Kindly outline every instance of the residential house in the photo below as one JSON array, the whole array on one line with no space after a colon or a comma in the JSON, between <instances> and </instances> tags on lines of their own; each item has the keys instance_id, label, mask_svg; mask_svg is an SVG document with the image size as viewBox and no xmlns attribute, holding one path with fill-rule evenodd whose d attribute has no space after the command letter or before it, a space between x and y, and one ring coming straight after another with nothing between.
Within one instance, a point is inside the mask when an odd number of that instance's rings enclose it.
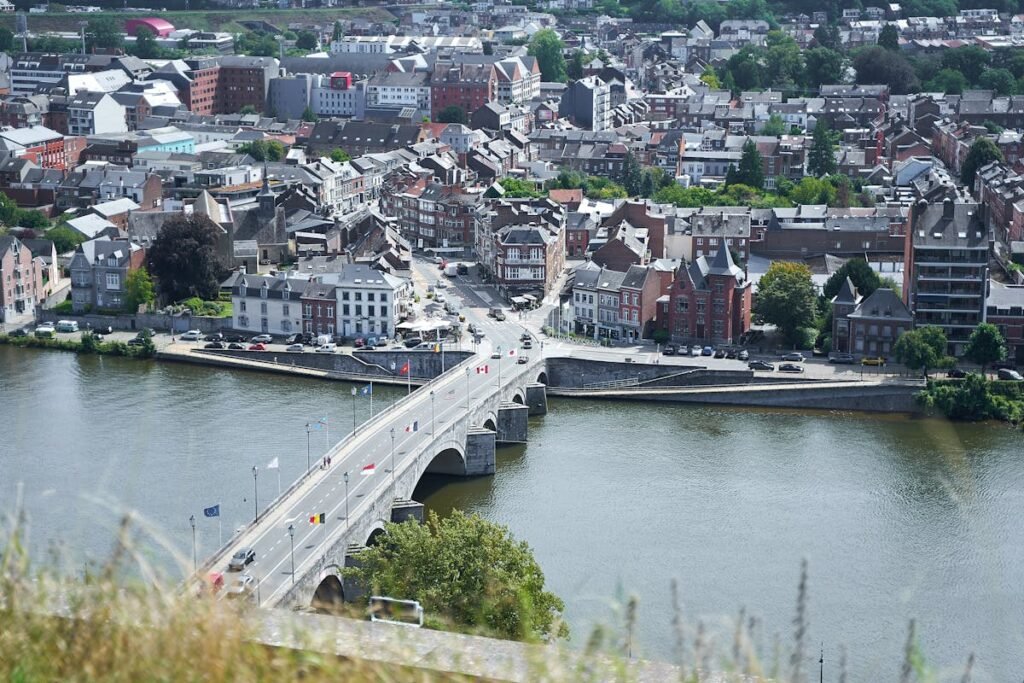
<instances>
[{"instance_id":1,"label":"residential house","mask_svg":"<svg viewBox=\"0 0 1024 683\"><path fill-rule=\"evenodd\" d=\"M461 110L466 118L481 107L495 100L497 84L497 73L492 64L476 64L439 61L435 65L430 81L431 120L437 121L440 113L450 107L455 107Z\"/></svg>"},{"instance_id":2,"label":"residential house","mask_svg":"<svg viewBox=\"0 0 1024 683\"><path fill-rule=\"evenodd\" d=\"M235 272L221 285L221 289L230 291L234 317L232 324L234 329L245 332L287 335L303 330L302 298L309 281L301 278L290 278L283 272L270 276L251 275L245 272Z\"/></svg>"},{"instance_id":3,"label":"residential house","mask_svg":"<svg viewBox=\"0 0 1024 683\"><path fill-rule=\"evenodd\" d=\"M42 259L34 257L30 247L13 235L0 235L0 323L12 323L33 320L37 307L45 300Z\"/></svg>"},{"instance_id":4,"label":"residential house","mask_svg":"<svg viewBox=\"0 0 1024 683\"><path fill-rule=\"evenodd\" d=\"M597 131L611 129L611 117L612 111L610 86L597 76L588 76L570 83L563 94L559 104L559 116L570 120L579 127Z\"/></svg>"},{"instance_id":5,"label":"residential house","mask_svg":"<svg viewBox=\"0 0 1024 683\"><path fill-rule=\"evenodd\" d=\"M752 286L744 271L735 265L727 245L720 244L718 251L710 260L707 256L700 256L688 264L682 264L678 267L669 295L668 318L670 335L673 341L706 345L733 344L751 327Z\"/></svg>"},{"instance_id":6,"label":"residential house","mask_svg":"<svg viewBox=\"0 0 1024 683\"><path fill-rule=\"evenodd\" d=\"M129 273L142 267L145 262L145 250L140 246L124 239L111 239L105 236L90 240L78 246L69 264L73 311L78 314L108 310L120 311L127 305L126 288Z\"/></svg>"},{"instance_id":7,"label":"residential house","mask_svg":"<svg viewBox=\"0 0 1024 683\"><path fill-rule=\"evenodd\" d=\"M105 133L122 133L128 131L125 107L119 103L109 94L101 92L82 92L69 99L67 107L68 115L67 134L74 136L84 136Z\"/></svg>"},{"instance_id":8,"label":"residential house","mask_svg":"<svg viewBox=\"0 0 1024 683\"><path fill-rule=\"evenodd\" d=\"M389 337L394 336L399 322L407 313L408 301L411 296L411 281L372 268L365 263L347 264L340 273L329 273L316 278L319 283L334 286L337 335L344 337L354 337L369 335Z\"/></svg>"},{"instance_id":9,"label":"residential house","mask_svg":"<svg viewBox=\"0 0 1024 683\"><path fill-rule=\"evenodd\" d=\"M845 315L849 337L848 352L857 355L889 357L899 336L913 328L914 320L909 310L894 290L887 288L879 288L856 304L854 310Z\"/></svg>"},{"instance_id":10,"label":"residential house","mask_svg":"<svg viewBox=\"0 0 1024 683\"><path fill-rule=\"evenodd\" d=\"M986 320L999 328L1006 342L1008 361L1019 367L1024 367L1024 285L1008 285L991 279L986 300Z\"/></svg>"}]
</instances>

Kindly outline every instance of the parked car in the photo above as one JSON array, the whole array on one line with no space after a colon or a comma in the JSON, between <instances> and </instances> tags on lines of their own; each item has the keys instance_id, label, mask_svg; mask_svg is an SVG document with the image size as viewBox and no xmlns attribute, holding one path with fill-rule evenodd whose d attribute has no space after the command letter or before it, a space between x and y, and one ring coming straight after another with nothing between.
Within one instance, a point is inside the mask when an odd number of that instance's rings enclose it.
<instances>
[{"instance_id":1,"label":"parked car","mask_svg":"<svg viewBox=\"0 0 1024 683\"><path fill-rule=\"evenodd\" d=\"M490 356L491 360L492 359L500 360L502 357L502 355L500 351L494 350Z\"/></svg>"},{"instance_id":2,"label":"parked car","mask_svg":"<svg viewBox=\"0 0 1024 683\"><path fill-rule=\"evenodd\" d=\"M676 345L672 344L667 344L664 349L663 352L664 355L671 356L676 355L677 351Z\"/></svg>"},{"instance_id":3,"label":"parked car","mask_svg":"<svg viewBox=\"0 0 1024 683\"><path fill-rule=\"evenodd\" d=\"M522 348L525 349L532 349L532 341L530 340L526 340L522 342Z\"/></svg>"},{"instance_id":4,"label":"parked car","mask_svg":"<svg viewBox=\"0 0 1024 683\"><path fill-rule=\"evenodd\" d=\"M233 334L235 335L228 335L224 340L232 343L245 343L246 339L243 335Z\"/></svg>"},{"instance_id":5,"label":"parked car","mask_svg":"<svg viewBox=\"0 0 1024 683\"><path fill-rule=\"evenodd\" d=\"M950 378L962 379L966 377L968 373L960 368L951 368L947 373L947 377Z\"/></svg>"},{"instance_id":6,"label":"parked car","mask_svg":"<svg viewBox=\"0 0 1024 683\"><path fill-rule=\"evenodd\" d=\"M205 341L216 341L220 342L224 341L224 335L218 331L214 333L208 334L202 339Z\"/></svg>"},{"instance_id":7,"label":"parked car","mask_svg":"<svg viewBox=\"0 0 1024 683\"><path fill-rule=\"evenodd\" d=\"M328 343L317 347L315 350L316 353L335 353L337 348L336 343Z\"/></svg>"},{"instance_id":8,"label":"parked car","mask_svg":"<svg viewBox=\"0 0 1024 683\"><path fill-rule=\"evenodd\" d=\"M795 363L781 363L778 368L780 372L799 373L804 373L804 367Z\"/></svg>"},{"instance_id":9,"label":"parked car","mask_svg":"<svg viewBox=\"0 0 1024 683\"><path fill-rule=\"evenodd\" d=\"M300 353L304 352L304 345L301 343L294 343L286 346L286 352Z\"/></svg>"},{"instance_id":10,"label":"parked car","mask_svg":"<svg viewBox=\"0 0 1024 683\"><path fill-rule=\"evenodd\" d=\"M261 352L266 351L266 346L262 343L252 343L248 348L249 351L256 351Z\"/></svg>"},{"instance_id":11,"label":"parked car","mask_svg":"<svg viewBox=\"0 0 1024 683\"><path fill-rule=\"evenodd\" d=\"M725 357L728 359L736 359L738 354L736 350L734 349L727 349L725 352Z\"/></svg>"},{"instance_id":12,"label":"parked car","mask_svg":"<svg viewBox=\"0 0 1024 683\"><path fill-rule=\"evenodd\" d=\"M228 344L227 348L230 350L244 350L245 346L243 344L234 342Z\"/></svg>"},{"instance_id":13,"label":"parked car","mask_svg":"<svg viewBox=\"0 0 1024 683\"><path fill-rule=\"evenodd\" d=\"M94 336L101 337L109 335L113 333L113 327L109 326L102 326L94 328L91 330Z\"/></svg>"},{"instance_id":14,"label":"parked car","mask_svg":"<svg viewBox=\"0 0 1024 683\"><path fill-rule=\"evenodd\" d=\"M224 349L225 345L219 341L212 341L205 344L203 348L210 349Z\"/></svg>"},{"instance_id":15,"label":"parked car","mask_svg":"<svg viewBox=\"0 0 1024 683\"><path fill-rule=\"evenodd\" d=\"M190 330L180 335L179 339L183 341L199 341L202 335L202 333L198 330Z\"/></svg>"},{"instance_id":16,"label":"parked car","mask_svg":"<svg viewBox=\"0 0 1024 683\"><path fill-rule=\"evenodd\" d=\"M749 352L745 349L741 349L737 355L739 361L747 361L749 358Z\"/></svg>"},{"instance_id":17,"label":"parked car","mask_svg":"<svg viewBox=\"0 0 1024 683\"><path fill-rule=\"evenodd\" d=\"M302 332L291 335L285 341L286 344L303 344L310 345L314 342L312 333L300 333Z\"/></svg>"},{"instance_id":18,"label":"parked car","mask_svg":"<svg viewBox=\"0 0 1024 683\"><path fill-rule=\"evenodd\" d=\"M880 356L874 357L869 356L862 359L861 364L865 366L886 366L886 359Z\"/></svg>"},{"instance_id":19,"label":"parked car","mask_svg":"<svg viewBox=\"0 0 1024 683\"><path fill-rule=\"evenodd\" d=\"M520 336L519 341L523 342L528 341L532 339L532 336L527 332L525 332Z\"/></svg>"},{"instance_id":20,"label":"parked car","mask_svg":"<svg viewBox=\"0 0 1024 683\"><path fill-rule=\"evenodd\" d=\"M835 352L829 354L829 362L833 364L854 364L855 360L853 355L849 353Z\"/></svg>"},{"instance_id":21,"label":"parked car","mask_svg":"<svg viewBox=\"0 0 1024 683\"><path fill-rule=\"evenodd\" d=\"M255 589L255 581L254 577L246 573L240 575L237 579L226 591L224 595L224 599L233 600L247 598L251 596Z\"/></svg>"},{"instance_id":22,"label":"parked car","mask_svg":"<svg viewBox=\"0 0 1024 683\"><path fill-rule=\"evenodd\" d=\"M467 275L469 271L468 266L461 263L457 265L456 270L458 275Z\"/></svg>"},{"instance_id":23,"label":"parked car","mask_svg":"<svg viewBox=\"0 0 1024 683\"><path fill-rule=\"evenodd\" d=\"M240 549L234 554L229 562L228 567L228 571L241 571L249 564L255 561L255 552L253 547L245 547Z\"/></svg>"},{"instance_id":24,"label":"parked car","mask_svg":"<svg viewBox=\"0 0 1024 683\"><path fill-rule=\"evenodd\" d=\"M781 356L781 361L798 362L803 362L805 358L802 353L796 352L791 352L785 354Z\"/></svg>"},{"instance_id":25,"label":"parked car","mask_svg":"<svg viewBox=\"0 0 1024 683\"><path fill-rule=\"evenodd\" d=\"M1000 368L997 372L997 379L1007 381L1024 381L1024 377L1018 372L1016 370L1004 368Z\"/></svg>"},{"instance_id":26,"label":"parked car","mask_svg":"<svg viewBox=\"0 0 1024 683\"><path fill-rule=\"evenodd\" d=\"M760 360L756 360L748 362L748 368L752 370L773 371L775 370L775 366L771 363Z\"/></svg>"},{"instance_id":27,"label":"parked car","mask_svg":"<svg viewBox=\"0 0 1024 683\"><path fill-rule=\"evenodd\" d=\"M471 334L475 334L477 330L477 326L473 323L472 322L467 325L467 331Z\"/></svg>"},{"instance_id":28,"label":"parked car","mask_svg":"<svg viewBox=\"0 0 1024 683\"><path fill-rule=\"evenodd\" d=\"M68 333L79 332L79 326L77 321L65 320L59 320L56 324L55 328L57 332Z\"/></svg>"},{"instance_id":29,"label":"parked car","mask_svg":"<svg viewBox=\"0 0 1024 683\"><path fill-rule=\"evenodd\" d=\"M9 333L9 337L27 337L31 332L31 328L26 327L16 329Z\"/></svg>"},{"instance_id":30,"label":"parked car","mask_svg":"<svg viewBox=\"0 0 1024 683\"><path fill-rule=\"evenodd\" d=\"M439 304L444 304L447 300L445 296L441 292L436 292L434 298L435 302Z\"/></svg>"},{"instance_id":31,"label":"parked car","mask_svg":"<svg viewBox=\"0 0 1024 683\"><path fill-rule=\"evenodd\" d=\"M255 336L250 339L251 343L267 344L272 343L273 339L271 335L263 333Z\"/></svg>"},{"instance_id":32,"label":"parked car","mask_svg":"<svg viewBox=\"0 0 1024 683\"><path fill-rule=\"evenodd\" d=\"M352 344L356 348L362 348L366 346L366 342L365 338L361 337L357 337Z\"/></svg>"},{"instance_id":33,"label":"parked car","mask_svg":"<svg viewBox=\"0 0 1024 683\"><path fill-rule=\"evenodd\" d=\"M56 331L52 323L43 323L35 328L34 332L34 336L38 338L51 338L55 337Z\"/></svg>"},{"instance_id":34,"label":"parked car","mask_svg":"<svg viewBox=\"0 0 1024 683\"><path fill-rule=\"evenodd\" d=\"M704 346L701 352L702 357L703 356L713 356L714 352L714 349L710 346Z\"/></svg>"},{"instance_id":35,"label":"parked car","mask_svg":"<svg viewBox=\"0 0 1024 683\"><path fill-rule=\"evenodd\" d=\"M420 337L411 337L404 339L403 343L406 348L413 348L423 343L423 339Z\"/></svg>"},{"instance_id":36,"label":"parked car","mask_svg":"<svg viewBox=\"0 0 1024 683\"><path fill-rule=\"evenodd\" d=\"M694 344L690 350L690 355L697 357L702 355L702 347Z\"/></svg>"},{"instance_id":37,"label":"parked car","mask_svg":"<svg viewBox=\"0 0 1024 683\"><path fill-rule=\"evenodd\" d=\"M726 358L727 354L726 350L721 348L714 351L713 357L717 359L721 359Z\"/></svg>"},{"instance_id":38,"label":"parked car","mask_svg":"<svg viewBox=\"0 0 1024 683\"><path fill-rule=\"evenodd\" d=\"M127 341L127 346L140 346L144 345L147 341L146 337L137 336Z\"/></svg>"},{"instance_id":39,"label":"parked car","mask_svg":"<svg viewBox=\"0 0 1024 683\"><path fill-rule=\"evenodd\" d=\"M524 355L521 355L517 357L517 363L520 364L525 364L529 362L529 357Z\"/></svg>"}]
</instances>

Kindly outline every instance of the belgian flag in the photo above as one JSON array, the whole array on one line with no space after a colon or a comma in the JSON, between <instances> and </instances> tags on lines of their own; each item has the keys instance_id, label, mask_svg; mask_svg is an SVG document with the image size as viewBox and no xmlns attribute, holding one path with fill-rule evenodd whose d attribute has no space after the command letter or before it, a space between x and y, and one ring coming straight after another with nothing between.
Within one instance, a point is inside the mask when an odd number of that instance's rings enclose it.
<instances>
[{"instance_id":1,"label":"belgian flag","mask_svg":"<svg viewBox=\"0 0 1024 683\"><path fill-rule=\"evenodd\" d=\"M325 524L326 518L325 513L318 513L320 514L313 515L309 517L309 523L312 525Z\"/></svg>"}]
</instances>

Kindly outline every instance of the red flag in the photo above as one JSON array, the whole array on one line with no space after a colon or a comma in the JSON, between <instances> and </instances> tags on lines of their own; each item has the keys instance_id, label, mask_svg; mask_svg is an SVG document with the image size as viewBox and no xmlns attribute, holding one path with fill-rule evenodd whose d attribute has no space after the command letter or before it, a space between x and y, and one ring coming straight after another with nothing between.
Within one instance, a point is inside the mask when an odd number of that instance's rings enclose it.
<instances>
[{"instance_id":1,"label":"red flag","mask_svg":"<svg viewBox=\"0 0 1024 683\"><path fill-rule=\"evenodd\" d=\"M375 464L371 463L361 469L361 476L369 476L375 474Z\"/></svg>"},{"instance_id":2,"label":"red flag","mask_svg":"<svg viewBox=\"0 0 1024 683\"><path fill-rule=\"evenodd\" d=\"M400 372L400 374L408 374L410 370L408 361L401 367Z\"/></svg>"}]
</instances>

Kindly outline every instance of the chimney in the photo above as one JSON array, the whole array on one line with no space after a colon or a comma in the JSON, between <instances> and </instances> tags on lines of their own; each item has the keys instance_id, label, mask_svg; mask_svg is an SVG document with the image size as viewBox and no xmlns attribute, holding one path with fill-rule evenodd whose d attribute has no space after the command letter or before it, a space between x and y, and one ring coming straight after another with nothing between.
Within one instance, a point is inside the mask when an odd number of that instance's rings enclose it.
<instances>
[{"instance_id":1,"label":"chimney","mask_svg":"<svg viewBox=\"0 0 1024 683\"><path fill-rule=\"evenodd\" d=\"M955 214L955 204L953 198L947 196L943 201L943 219L953 219Z\"/></svg>"}]
</instances>

